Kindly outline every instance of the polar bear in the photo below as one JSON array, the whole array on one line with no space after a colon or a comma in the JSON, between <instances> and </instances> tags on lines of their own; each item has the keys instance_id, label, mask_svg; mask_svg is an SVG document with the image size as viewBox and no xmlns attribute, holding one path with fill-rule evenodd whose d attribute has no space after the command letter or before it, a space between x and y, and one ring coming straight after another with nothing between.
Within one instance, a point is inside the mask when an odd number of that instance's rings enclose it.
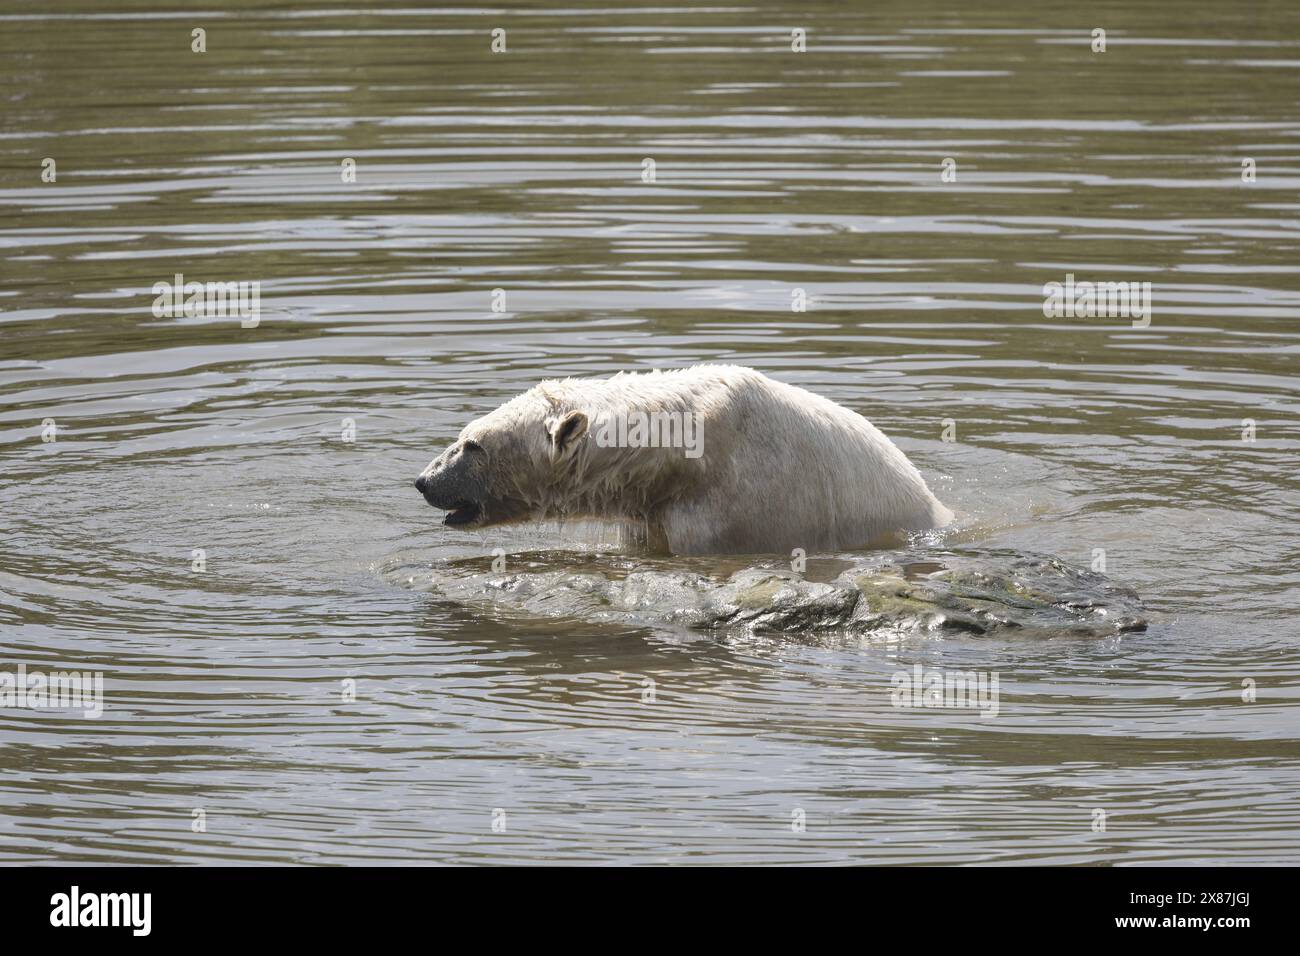
<instances>
[{"instance_id":1,"label":"polar bear","mask_svg":"<svg viewBox=\"0 0 1300 956\"><path fill-rule=\"evenodd\" d=\"M682 555L844 550L866 547L896 539L899 532L938 528L952 521L952 513L934 497L915 467L889 439L863 417L823 397L739 366L705 365L680 370L621 373L607 379L547 380L465 427L456 441L420 474L415 485L431 506L447 511L444 524L461 530L548 519L591 519L634 526L647 546Z\"/></svg>"}]
</instances>

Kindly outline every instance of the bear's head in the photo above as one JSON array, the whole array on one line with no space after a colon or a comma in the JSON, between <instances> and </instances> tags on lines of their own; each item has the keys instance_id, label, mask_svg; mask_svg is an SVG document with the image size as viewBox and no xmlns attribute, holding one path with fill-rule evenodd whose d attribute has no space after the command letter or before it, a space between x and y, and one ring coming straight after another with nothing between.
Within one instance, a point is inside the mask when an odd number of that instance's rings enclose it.
<instances>
[{"instance_id":1,"label":"bear's head","mask_svg":"<svg viewBox=\"0 0 1300 956\"><path fill-rule=\"evenodd\" d=\"M591 423L586 412L558 403L539 386L464 427L456 441L428 465L414 483L429 504L448 512L443 523L463 530L542 518L547 512L556 488L583 445Z\"/></svg>"}]
</instances>

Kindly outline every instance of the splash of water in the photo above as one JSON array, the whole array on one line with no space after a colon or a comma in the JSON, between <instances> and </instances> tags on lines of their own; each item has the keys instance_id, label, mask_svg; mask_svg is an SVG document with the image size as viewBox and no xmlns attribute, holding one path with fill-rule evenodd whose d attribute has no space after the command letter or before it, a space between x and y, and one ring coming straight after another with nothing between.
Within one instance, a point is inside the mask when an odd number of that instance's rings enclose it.
<instances>
[{"instance_id":1,"label":"splash of water","mask_svg":"<svg viewBox=\"0 0 1300 956\"><path fill-rule=\"evenodd\" d=\"M494 571L489 558L458 559L437 565L425 582L417 576L408 580L455 604L526 617L567 618L674 630L800 634L906 635L911 634L1021 634L1033 636L1110 636L1144 630L1147 624L1138 594L1101 574L1075 567L1053 557L1005 551L979 550L909 551L870 556L848 555L811 560L807 573L794 573L786 565L653 560L552 551L510 555L507 570Z\"/></svg>"}]
</instances>

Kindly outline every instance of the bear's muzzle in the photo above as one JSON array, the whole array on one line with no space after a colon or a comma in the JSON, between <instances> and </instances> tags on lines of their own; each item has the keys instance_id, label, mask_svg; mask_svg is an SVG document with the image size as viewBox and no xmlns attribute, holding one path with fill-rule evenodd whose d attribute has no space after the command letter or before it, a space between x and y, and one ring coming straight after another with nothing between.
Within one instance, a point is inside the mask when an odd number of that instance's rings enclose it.
<instances>
[{"instance_id":1,"label":"bear's muzzle","mask_svg":"<svg viewBox=\"0 0 1300 956\"><path fill-rule=\"evenodd\" d=\"M444 519L445 525L454 526L470 524L483 515L483 505L475 491L476 482L466 458L458 453L462 446L454 446L449 452L435 460L415 481L416 488L430 505L448 512Z\"/></svg>"}]
</instances>

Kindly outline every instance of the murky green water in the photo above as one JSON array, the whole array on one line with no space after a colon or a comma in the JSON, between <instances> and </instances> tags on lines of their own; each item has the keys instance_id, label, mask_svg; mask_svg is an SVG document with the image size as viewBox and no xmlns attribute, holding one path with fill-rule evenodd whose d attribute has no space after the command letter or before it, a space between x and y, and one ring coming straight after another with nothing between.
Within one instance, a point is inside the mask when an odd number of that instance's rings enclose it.
<instances>
[{"instance_id":1,"label":"murky green water","mask_svg":"<svg viewBox=\"0 0 1300 956\"><path fill-rule=\"evenodd\" d=\"M0 707L0 859L114 862L1295 862L1300 851L1300 488L1300 219L1300 11L1292 3L1107 5L1083 15L1072 4L835 4L356 11L345 4L171 6L118 2L60 9L4 3L0 40L0 669L103 671L104 715ZM1109 576L1144 595L1150 630L1099 639L935 635L864 641L719 635L490 613L440 599L417 585L441 560L562 548L550 531L525 529L482 537L446 530L410 482L461 425L542 378L702 362L746 363L860 410L900 444L962 521L947 545L1053 555L1087 568L1102 550ZM1114 319L1045 319L1042 287L1066 277L1153 283L1150 328ZM152 287L178 273L193 281L260 281L262 317L255 329L228 317L154 317ZM890 689L916 668L998 675L999 712L894 706ZM791 29L807 30L807 53L791 52ZM1108 30L1104 54L1089 49L1094 26ZM489 50L496 27L507 29L506 54Z\"/></svg>"}]
</instances>

